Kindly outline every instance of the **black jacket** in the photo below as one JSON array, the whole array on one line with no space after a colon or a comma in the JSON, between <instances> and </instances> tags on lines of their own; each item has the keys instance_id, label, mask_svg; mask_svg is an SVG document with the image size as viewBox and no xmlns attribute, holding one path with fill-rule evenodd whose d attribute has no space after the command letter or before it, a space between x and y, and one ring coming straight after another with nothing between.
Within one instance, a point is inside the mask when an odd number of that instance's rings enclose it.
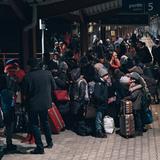
<instances>
[{"instance_id":1,"label":"black jacket","mask_svg":"<svg viewBox=\"0 0 160 160\"><path fill-rule=\"evenodd\" d=\"M52 103L52 98L51 94L55 87L55 82L53 78L51 73L49 71L43 70L35 70L26 74L25 79L24 77L23 87L23 91L26 98L27 107L29 111L42 111L47 109L51 107Z\"/></svg>"},{"instance_id":2,"label":"black jacket","mask_svg":"<svg viewBox=\"0 0 160 160\"><path fill-rule=\"evenodd\" d=\"M94 89L93 97L96 105L100 105L107 104L108 96L108 88L107 83L106 83L102 81L98 81L100 82L96 82Z\"/></svg>"},{"instance_id":3,"label":"black jacket","mask_svg":"<svg viewBox=\"0 0 160 160\"><path fill-rule=\"evenodd\" d=\"M152 59L151 54L149 50L146 46L142 48L138 48L137 51L138 60L142 63L144 64L149 63L153 60Z\"/></svg>"}]
</instances>

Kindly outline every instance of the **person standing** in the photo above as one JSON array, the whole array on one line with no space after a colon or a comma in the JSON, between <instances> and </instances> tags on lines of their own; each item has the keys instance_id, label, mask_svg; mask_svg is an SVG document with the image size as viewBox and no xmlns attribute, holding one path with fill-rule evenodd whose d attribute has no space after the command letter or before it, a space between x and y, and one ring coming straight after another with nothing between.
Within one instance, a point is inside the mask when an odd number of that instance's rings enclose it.
<instances>
[{"instance_id":1,"label":"person standing","mask_svg":"<svg viewBox=\"0 0 160 160\"><path fill-rule=\"evenodd\" d=\"M13 144L12 143L12 137L14 128L15 116L15 102L14 100L17 89L17 87L16 82L14 78L9 76L8 74L4 74L0 75L0 94L1 108L3 113L4 121L4 125L6 129L5 134L6 132L6 143L7 145L5 149L4 147L4 152L11 152L16 150L17 148L17 146Z\"/></svg>"},{"instance_id":2,"label":"person standing","mask_svg":"<svg viewBox=\"0 0 160 160\"><path fill-rule=\"evenodd\" d=\"M27 108L32 131L35 139L36 147L32 152L31 150L31 154L44 154L44 146L42 142L41 135L39 127L39 120L45 135L46 140L47 144L46 148L52 148L53 144L51 134L51 132L48 121L48 110L52 105L52 100L51 93L52 91L55 87L55 82L50 72L46 70L42 70L40 67L40 64L37 59L34 58L29 60L28 64L30 67L30 72L26 74L26 75L23 82L23 91L25 96L26 104Z\"/></svg>"}]
</instances>

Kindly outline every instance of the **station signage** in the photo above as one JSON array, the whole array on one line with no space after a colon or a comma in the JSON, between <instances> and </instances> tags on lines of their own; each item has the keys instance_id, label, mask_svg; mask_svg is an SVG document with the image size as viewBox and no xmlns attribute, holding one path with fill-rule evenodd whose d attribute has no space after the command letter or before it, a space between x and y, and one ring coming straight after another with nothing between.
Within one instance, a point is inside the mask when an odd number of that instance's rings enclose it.
<instances>
[{"instance_id":1,"label":"station signage","mask_svg":"<svg viewBox=\"0 0 160 160\"><path fill-rule=\"evenodd\" d=\"M160 0L123 0L123 10L129 13L147 13L151 15L153 14L157 14L159 12L160 4Z\"/></svg>"}]
</instances>

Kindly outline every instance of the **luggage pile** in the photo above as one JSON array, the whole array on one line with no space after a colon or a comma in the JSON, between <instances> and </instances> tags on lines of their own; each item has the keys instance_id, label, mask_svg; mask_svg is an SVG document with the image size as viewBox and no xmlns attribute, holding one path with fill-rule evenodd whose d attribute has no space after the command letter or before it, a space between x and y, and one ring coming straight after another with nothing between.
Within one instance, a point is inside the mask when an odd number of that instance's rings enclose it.
<instances>
[{"instance_id":1,"label":"luggage pile","mask_svg":"<svg viewBox=\"0 0 160 160\"><path fill-rule=\"evenodd\" d=\"M126 100L122 100L121 103L121 108L120 123L120 135L126 138L134 137L135 133L135 126L134 119L133 110L132 101Z\"/></svg>"}]
</instances>

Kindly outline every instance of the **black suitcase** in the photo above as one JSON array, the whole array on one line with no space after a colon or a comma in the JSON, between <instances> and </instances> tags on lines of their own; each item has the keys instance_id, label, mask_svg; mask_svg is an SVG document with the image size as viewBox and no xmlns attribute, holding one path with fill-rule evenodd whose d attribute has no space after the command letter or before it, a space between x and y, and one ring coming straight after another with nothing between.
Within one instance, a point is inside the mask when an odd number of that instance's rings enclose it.
<instances>
[{"instance_id":1,"label":"black suitcase","mask_svg":"<svg viewBox=\"0 0 160 160\"><path fill-rule=\"evenodd\" d=\"M132 101L128 100L121 100L121 114L124 114L122 115L127 114L132 114L133 110L133 108Z\"/></svg>"},{"instance_id":2,"label":"black suitcase","mask_svg":"<svg viewBox=\"0 0 160 160\"><path fill-rule=\"evenodd\" d=\"M121 115L120 118L120 135L126 138L134 137L135 133L135 129L134 118L133 114L128 114L124 115Z\"/></svg>"}]
</instances>

